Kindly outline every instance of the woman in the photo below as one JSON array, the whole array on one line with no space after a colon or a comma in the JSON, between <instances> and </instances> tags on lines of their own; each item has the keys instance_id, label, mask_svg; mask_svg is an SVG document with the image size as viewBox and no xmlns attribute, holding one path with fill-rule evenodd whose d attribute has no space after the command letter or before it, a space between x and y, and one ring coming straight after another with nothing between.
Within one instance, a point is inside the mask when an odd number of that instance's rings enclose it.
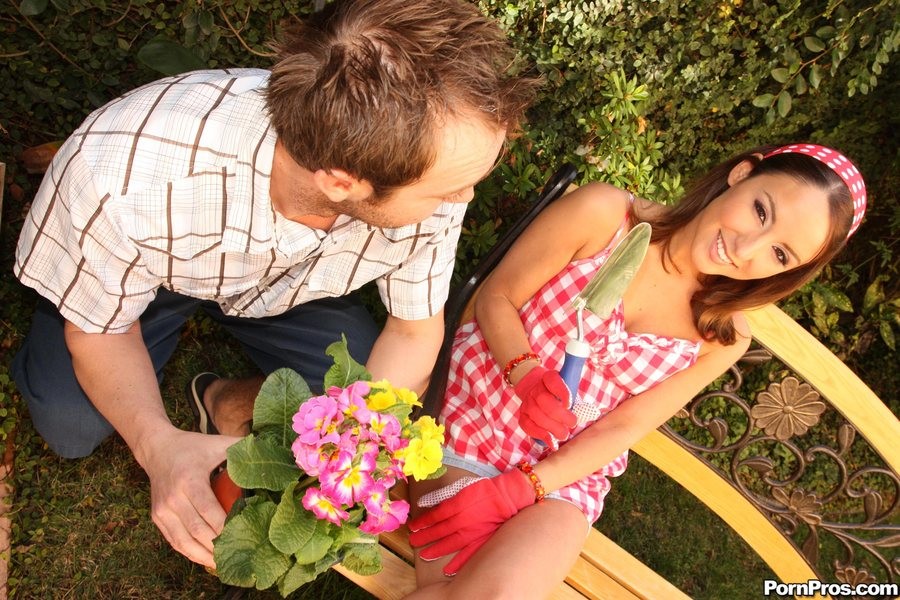
<instances>
[{"instance_id":1,"label":"woman","mask_svg":"<svg viewBox=\"0 0 900 600\"><path fill-rule=\"evenodd\" d=\"M751 333L740 311L773 302L795 291L842 249L865 215L865 188L860 174L849 160L833 150L808 143L775 148L754 149L719 165L697 183L674 209L646 201L606 184L588 184L551 205L530 226L483 285L476 301L475 319L457 331L446 399L441 417L447 429L446 474L438 480L414 483L410 495L420 506L410 524L410 543L418 548L416 565L419 588L411 597L545 597L563 580L577 557L591 523L599 517L611 478L625 470L627 448L664 422L745 353ZM568 392L558 373L567 341L576 327L572 300L607 258L616 241L639 221L652 224L653 234L647 256L620 303L608 318L585 315L586 339L592 348L572 411L568 409Z\"/></svg>"}]
</instances>

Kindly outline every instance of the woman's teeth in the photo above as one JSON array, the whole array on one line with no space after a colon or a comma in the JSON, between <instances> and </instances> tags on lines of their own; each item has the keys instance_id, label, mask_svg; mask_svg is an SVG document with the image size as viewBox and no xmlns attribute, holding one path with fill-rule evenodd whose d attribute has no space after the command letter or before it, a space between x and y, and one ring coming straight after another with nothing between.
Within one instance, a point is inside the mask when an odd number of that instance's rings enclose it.
<instances>
[{"instance_id":1,"label":"woman's teeth","mask_svg":"<svg viewBox=\"0 0 900 600\"><path fill-rule=\"evenodd\" d=\"M720 232L717 237L716 246L717 253L720 260L724 263L733 264L729 258L725 250L724 242L721 236Z\"/></svg>"}]
</instances>

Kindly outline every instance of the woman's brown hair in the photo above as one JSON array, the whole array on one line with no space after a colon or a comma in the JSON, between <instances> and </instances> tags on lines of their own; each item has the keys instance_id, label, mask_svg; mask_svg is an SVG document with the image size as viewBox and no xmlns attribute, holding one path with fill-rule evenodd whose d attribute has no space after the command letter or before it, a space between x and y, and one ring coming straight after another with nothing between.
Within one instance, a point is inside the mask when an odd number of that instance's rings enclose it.
<instances>
[{"instance_id":1,"label":"woman's brown hair","mask_svg":"<svg viewBox=\"0 0 900 600\"><path fill-rule=\"evenodd\" d=\"M648 219L653 228L652 241L662 243L663 261L671 264L669 248L672 237L705 209L709 204L729 187L728 177L733 168L745 160L755 164L749 178L767 173L788 175L803 183L815 186L827 193L831 225L829 236L819 253L806 264L767 278L750 280L738 280L719 275L701 276L702 286L690 300L695 324L704 339L732 345L736 339L732 316L735 312L759 307L788 296L814 277L845 245L853 214L851 195L845 183L828 166L809 156L796 153L779 154L761 159L776 147L766 146L752 149L716 166L691 186L678 204L671 210L654 219Z\"/></svg>"},{"instance_id":2,"label":"woman's brown hair","mask_svg":"<svg viewBox=\"0 0 900 600\"><path fill-rule=\"evenodd\" d=\"M499 26L481 13L474 4L460 0L338 0L304 22L294 21L285 27L281 40L273 46L278 56L265 97L276 133L293 160L308 170L339 168L372 184L376 198L418 179L433 163L436 150L436 129L449 117L476 118L489 127L514 129L535 95L538 79L515 74L515 53Z\"/></svg>"}]
</instances>

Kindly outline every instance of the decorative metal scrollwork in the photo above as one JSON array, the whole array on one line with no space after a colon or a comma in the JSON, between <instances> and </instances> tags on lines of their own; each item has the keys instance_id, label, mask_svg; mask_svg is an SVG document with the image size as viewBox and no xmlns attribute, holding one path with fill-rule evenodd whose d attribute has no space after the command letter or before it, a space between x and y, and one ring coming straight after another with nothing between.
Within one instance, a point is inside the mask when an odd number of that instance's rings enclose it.
<instances>
[{"instance_id":1,"label":"decorative metal scrollwork","mask_svg":"<svg viewBox=\"0 0 900 600\"><path fill-rule=\"evenodd\" d=\"M814 388L797 377L763 348L749 350L716 384L695 398L663 428L670 437L716 468L798 548L822 581L837 581L846 583L895 582L900 578L900 510L900 480L849 423L822 398Z\"/></svg>"}]
</instances>

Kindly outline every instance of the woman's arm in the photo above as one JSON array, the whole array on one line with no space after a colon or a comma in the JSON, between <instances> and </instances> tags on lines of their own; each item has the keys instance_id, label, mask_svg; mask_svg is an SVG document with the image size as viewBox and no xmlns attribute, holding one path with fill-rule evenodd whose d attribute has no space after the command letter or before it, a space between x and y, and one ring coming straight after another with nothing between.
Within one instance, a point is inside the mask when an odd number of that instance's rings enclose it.
<instances>
[{"instance_id":1,"label":"woman's arm","mask_svg":"<svg viewBox=\"0 0 900 600\"><path fill-rule=\"evenodd\" d=\"M693 397L723 373L742 356L749 344L750 339L747 335L731 346L712 345L712 349L700 356L694 365L673 375L650 389L626 400L537 464L534 469L548 492L561 488L594 473L631 447L650 432L663 424ZM746 326L739 326L738 331L746 331Z\"/></svg>"},{"instance_id":2,"label":"woman's arm","mask_svg":"<svg viewBox=\"0 0 900 600\"><path fill-rule=\"evenodd\" d=\"M607 245L621 224L628 206L628 193L608 184L594 183L580 188L568 194L547 207L520 236L480 289L475 302L475 317L494 358L501 367L520 354L532 351L518 311L542 286L573 260L593 256ZM526 362L512 372L510 378L514 384L535 366L535 362Z\"/></svg>"}]
</instances>

